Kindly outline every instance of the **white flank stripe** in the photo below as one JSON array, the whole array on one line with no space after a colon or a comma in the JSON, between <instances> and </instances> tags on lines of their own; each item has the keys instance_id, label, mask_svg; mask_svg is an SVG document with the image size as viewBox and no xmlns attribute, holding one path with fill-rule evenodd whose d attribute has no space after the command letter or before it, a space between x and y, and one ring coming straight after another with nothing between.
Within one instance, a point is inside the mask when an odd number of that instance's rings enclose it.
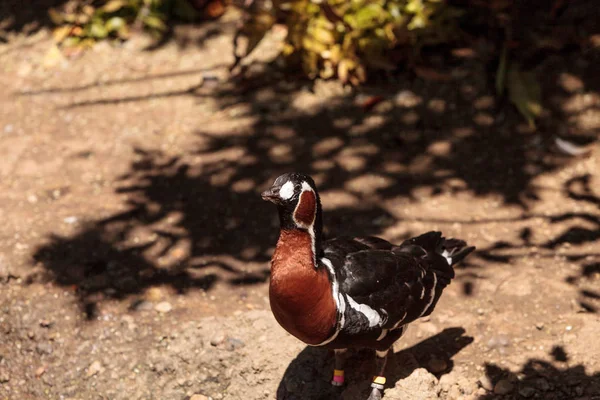
<instances>
[{"instance_id":1,"label":"white flank stripe","mask_svg":"<svg viewBox=\"0 0 600 400\"><path fill-rule=\"evenodd\" d=\"M391 329L392 330L397 329L399 325L403 322L407 315L407 312L405 312L402 318L397 322L396 323Z\"/></svg>"},{"instance_id":2,"label":"white flank stripe","mask_svg":"<svg viewBox=\"0 0 600 400\"><path fill-rule=\"evenodd\" d=\"M373 309L369 305L361 304L357 303L354 299L349 296L347 296L350 306L357 311L361 313L366 317L369 322L369 327L373 327L379 325L381 321L380 315Z\"/></svg>"},{"instance_id":3,"label":"white flank stripe","mask_svg":"<svg viewBox=\"0 0 600 400\"><path fill-rule=\"evenodd\" d=\"M452 266L452 259L450 255L447 250L444 250L441 254L446 260L450 266L451 264Z\"/></svg>"},{"instance_id":4,"label":"white flank stripe","mask_svg":"<svg viewBox=\"0 0 600 400\"><path fill-rule=\"evenodd\" d=\"M437 281L437 277L435 273L432 273L434 278L433 285L431 291L431 297L428 303L419 316L420 317L425 314L431 305L435 297L436 291Z\"/></svg>"},{"instance_id":5,"label":"white flank stripe","mask_svg":"<svg viewBox=\"0 0 600 400\"><path fill-rule=\"evenodd\" d=\"M321 343L313 346L322 346L329 343L335 339L345 324L345 310L346 306L345 301L343 295L339 291L339 284L335 277L335 272L332 264L330 260L326 258L321 258L321 262L326 266L331 276L332 282L332 295L336 304L337 312L340 317L337 323L336 330L333 335Z\"/></svg>"},{"instance_id":6,"label":"white flank stripe","mask_svg":"<svg viewBox=\"0 0 600 400\"><path fill-rule=\"evenodd\" d=\"M388 355L389 350L390 349L383 351L376 351L376 353L377 357L382 358L386 357L387 353Z\"/></svg>"},{"instance_id":7,"label":"white flank stripe","mask_svg":"<svg viewBox=\"0 0 600 400\"><path fill-rule=\"evenodd\" d=\"M382 331L380 335L376 340L379 341L386 337L388 332L388 329L382 329Z\"/></svg>"}]
</instances>

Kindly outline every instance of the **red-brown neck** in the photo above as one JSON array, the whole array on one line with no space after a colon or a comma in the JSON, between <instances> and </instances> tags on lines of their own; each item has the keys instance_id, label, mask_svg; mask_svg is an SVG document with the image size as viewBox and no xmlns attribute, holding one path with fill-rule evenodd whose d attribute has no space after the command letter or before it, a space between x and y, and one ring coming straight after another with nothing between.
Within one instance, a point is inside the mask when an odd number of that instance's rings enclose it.
<instances>
[{"instance_id":1,"label":"red-brown neck","mask_svg":"<svg viewBox=\"0 0 600 400\"><path fill-rule=\"evenodd\" d=\"M308 344L319 344L330 336L335 326L337 316L337 312L327 271L322 268L315 268L315 263L313 238L307 231L300 229L282 229L275 251L272 258L270 288L269 292L272 311L280 325L293 335Z\"/></svg>"}]
</instances>

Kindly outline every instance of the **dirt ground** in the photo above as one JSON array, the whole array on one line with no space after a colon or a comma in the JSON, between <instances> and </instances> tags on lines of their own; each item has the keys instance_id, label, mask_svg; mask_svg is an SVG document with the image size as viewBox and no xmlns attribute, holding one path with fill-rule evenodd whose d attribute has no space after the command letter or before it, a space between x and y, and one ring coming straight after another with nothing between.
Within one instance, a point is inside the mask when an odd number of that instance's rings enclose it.
<instances>
[{"instance_id":1,"label":"dirt ground","mask_svg":"<svg viewBox=\"0 0 600 400\"><path fill-rule=\"evenodd\" d=\"M137 38L119 47L101 43L88 53L66 59L57 52L46 29L0 43L0 242L0 399L188 399L355 399L365 399L373 364L371 353L353 353L347 368L347 386L338 390L329 386L332 354L302 345L276 325L267 301L268 261L277 236L276 212L258 196L280 173L295 170L311 173L321 189L327 234L376 234L394 242L433 229L468 241L479 249L462 266L431 317L414 324L398 344L389 367L386 399L600 399L600 148L596 141L600 127L599 47L547 56L534 68L543 81L545 112L533 131L510 105L496 98L486 63L476 56L438 59L449 79L426 81L408 73L355 92L334 83L287 81L259 61L273 57L275 36L258 49L245 79L229 82L227 65L232 62L231 39L235 16L200 27L178 27L175 40L150 51L146 39ZM573 157L556 147L556 138L586 144L587 153ZM370 109L364 105L378 95L383 100Z\"/></svg>"}]
</instances>

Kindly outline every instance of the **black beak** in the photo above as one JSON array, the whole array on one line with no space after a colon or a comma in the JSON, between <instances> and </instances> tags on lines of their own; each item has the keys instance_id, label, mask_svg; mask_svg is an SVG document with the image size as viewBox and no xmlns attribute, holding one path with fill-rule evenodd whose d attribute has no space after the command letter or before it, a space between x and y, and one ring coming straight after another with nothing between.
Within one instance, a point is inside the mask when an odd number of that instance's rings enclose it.
<instances>
[{"instance_id":1,"label":"black beak","mask_svg":"<svg viewBox=\"0 0 600 400\"><path fill-rule=\"evenodd\" d=\"M279 194L279 188L277 187L271 187L271 188L261 193L261 195L262 199L268 201L272 202L276 204L279 204L279 199L280 201Z\"/></svg>"}]
</instances>

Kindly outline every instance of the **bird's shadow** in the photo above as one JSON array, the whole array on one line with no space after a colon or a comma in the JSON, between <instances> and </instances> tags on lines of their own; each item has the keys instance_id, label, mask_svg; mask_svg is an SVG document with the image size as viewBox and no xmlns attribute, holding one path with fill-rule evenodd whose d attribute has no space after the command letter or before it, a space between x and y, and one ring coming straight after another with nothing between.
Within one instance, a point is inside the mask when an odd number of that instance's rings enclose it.
<instances>
[{"instance_id":1,"label":"bird's shadow","mask_svg":"<svg viewBox=\"0 0 600 400\"><path fill-rule=\"evenodd\" d=\"M333 371L334 361L333 353L316 347L306 346L289 365L280 381L277 391L277 400L329 400L333 399L356 400L365 398L369 390L370 380L374 371L374 352L367 350L362 350L351 353L345 364L346 380L347 385L341 388L334 387L330 383L331 375ZM390 355L386 369L387 387L394 387L396 382L408 376L416 369L425 365L431 356L446 361L447 367L438 377L451 371L453 367L452 357L473 341L472 337L466 336L464 328L454 327L445 329L441 332L410 347Z\"/></svg>"}]
</instances>

